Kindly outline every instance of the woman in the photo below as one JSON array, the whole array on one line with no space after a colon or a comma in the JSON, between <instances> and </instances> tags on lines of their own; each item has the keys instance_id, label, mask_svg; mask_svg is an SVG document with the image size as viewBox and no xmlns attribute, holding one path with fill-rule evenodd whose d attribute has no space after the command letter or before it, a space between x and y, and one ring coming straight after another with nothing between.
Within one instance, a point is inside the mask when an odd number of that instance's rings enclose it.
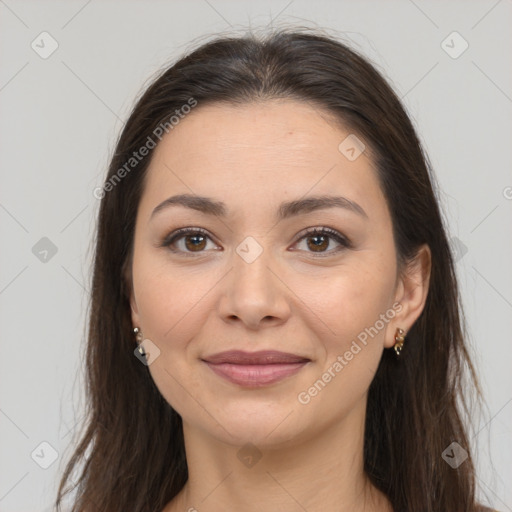
<instances>
[{"instance_id":1,"label":"woman","mask_svg":"<svg viewBox=\"0 0 512 512\"><path fill-rule=\"evenodd\" d=\"M102 199L99 215L87 352L89 414L84 434L62 478L57 506L69 488L72 473L83 463L72 511L142 512L207 511L340 511L451 512L476 510L474 471L464 420L467 407L459 408L465 370L478 392L475 375L465 347L454 265L427 159L402 104L381 75L359 54L329 37L304 30L280 31L264 37L221 38L206 44L167 69L139 99L121 135L104 186L94 193Z\"/></svg>"}]
</instances>

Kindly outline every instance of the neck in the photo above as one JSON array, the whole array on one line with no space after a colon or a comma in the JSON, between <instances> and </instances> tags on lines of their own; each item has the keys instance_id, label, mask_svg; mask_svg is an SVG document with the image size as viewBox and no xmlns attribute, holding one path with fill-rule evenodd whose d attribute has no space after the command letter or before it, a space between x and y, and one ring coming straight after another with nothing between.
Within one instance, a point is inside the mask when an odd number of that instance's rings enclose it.
<instances>
[{"instance_id":1,"label":"neck","mask_svg":"<svg viewBox=\"0 0 512 512\"><path fill-rule=\"evenodd\" d=\"M246 444L244 448L225 444L184 423L184 431L189 477L182 490L163 512L186 511L216 512L220 510L242 510L249 512L265 510L323 512L393 512L386 497L369 482L363 468L364 414L353 414L350 418L346 418L342 425L336 423L318 435L283 446L269 445L261 448Z\"/></svg>"}]
</instances>

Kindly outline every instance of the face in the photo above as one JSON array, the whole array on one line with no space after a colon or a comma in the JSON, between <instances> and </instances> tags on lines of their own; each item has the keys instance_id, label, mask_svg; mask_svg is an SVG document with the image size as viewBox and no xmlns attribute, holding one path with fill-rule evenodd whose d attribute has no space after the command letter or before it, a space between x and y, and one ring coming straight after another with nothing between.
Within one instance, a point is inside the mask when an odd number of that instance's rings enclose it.
<instances>
[{"instance_id":1,"label":"face","mask_svg":"<svg viewBox=\"0 0 512 512\"><path fill-rule=\"evenodd\" d=\"M224 442L240 445L249 441L261 447L289 445L314 436L364 410L367 391L375 373L384 348L393 346L395 329L403 324L400 300L404 290L398 275L390 215L367 150L354 159L349 140L339 147L351 132L341 129L307 104L286 100L255 104L199 106L168 133L155 149L137 215L133 254L131 307L133 325L142 329L148 350L156 346L161 351L148 367L161 394L183 419L185 429L194 429ZM249 359L224 357L215 355L231 350L249 353ZM164 201L177 195L190 195L188 205L176 200ZM277 351L288 354L265 354L258 360L253 357L259 351ZM312 198L343 198L320 203ZM215 204L198 200L199 195Z\"/></svg>"}]
</instances>

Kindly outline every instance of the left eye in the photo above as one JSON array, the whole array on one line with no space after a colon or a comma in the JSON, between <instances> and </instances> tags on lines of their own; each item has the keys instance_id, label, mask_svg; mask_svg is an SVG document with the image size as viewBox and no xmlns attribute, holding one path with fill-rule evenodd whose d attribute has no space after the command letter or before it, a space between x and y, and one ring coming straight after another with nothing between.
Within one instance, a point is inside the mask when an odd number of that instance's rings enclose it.
<instances>
[{"instance_id":1,"label":"left eye","mask_svg":"<svg viewBox=\"0 0 512 512\"><path fill-rule=\"evenodd\" d=\"M336 253L344 248L351 247L350 242L342 235L336 231L329 228L315 228L306 232L295 244L305 241L308 248L307 252L311 252L319 256L328 255L332 253ZM198 228L183 228L169 235L161 244L163 247L167 247L174 252L179 252L187 254L204 252L207 247L207 241L212 239L207 232ZM332 239L340 246L331 250L326 250L331 244ZM185 244L180 247L179 242Z\"/></svg>"},{"instance_id":2,"label":"left eye","mask_svg":"<svg viewBox=\"0 0 512 512\"><path fill-rule=\"evenodd\" d=\"M299 239L299 242L305 240L308 248L313 250L309 251L317 254L316 255L322 256L338 252L344 248L350 247L350 243L346 238L336 231L329 228L315 228L307 232ZM333 240L340 245L335 249L327 251L326 249L330 246L330 241Z\"/></svg>"}]
</instances>

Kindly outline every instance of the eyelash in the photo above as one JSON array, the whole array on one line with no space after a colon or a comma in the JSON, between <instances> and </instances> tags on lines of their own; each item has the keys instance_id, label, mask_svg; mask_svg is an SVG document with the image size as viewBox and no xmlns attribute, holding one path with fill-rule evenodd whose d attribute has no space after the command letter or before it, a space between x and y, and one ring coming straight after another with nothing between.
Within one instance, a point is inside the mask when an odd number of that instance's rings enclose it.
<instances>
[{"instance_id":1,"label":"eyelash","mask_svg":"<svg viewBox=\"0 0 512 512\"><path fill-rule=\"evenodd\" d=\"M310 228L303 233L294 245L306 238L316 236L327 236L333 239L342 246L337 248L337 249L316 253L312 251L306 251L315 256L313 257L327 257L344 249L351 248L352 246L351 242L337 231L327 227L318 228L314 228ZM185 237L188 235L203 235L211 240L211 238L207 231L201 228L181 228L170 234L162 241L161 246L168 248L171 252L176 253L180 252L188 257L192 257L196 254L200 254L205 251L191 252L185 252L171 248L170 246L180 239Z\"/></svg>"}]
</instances>

